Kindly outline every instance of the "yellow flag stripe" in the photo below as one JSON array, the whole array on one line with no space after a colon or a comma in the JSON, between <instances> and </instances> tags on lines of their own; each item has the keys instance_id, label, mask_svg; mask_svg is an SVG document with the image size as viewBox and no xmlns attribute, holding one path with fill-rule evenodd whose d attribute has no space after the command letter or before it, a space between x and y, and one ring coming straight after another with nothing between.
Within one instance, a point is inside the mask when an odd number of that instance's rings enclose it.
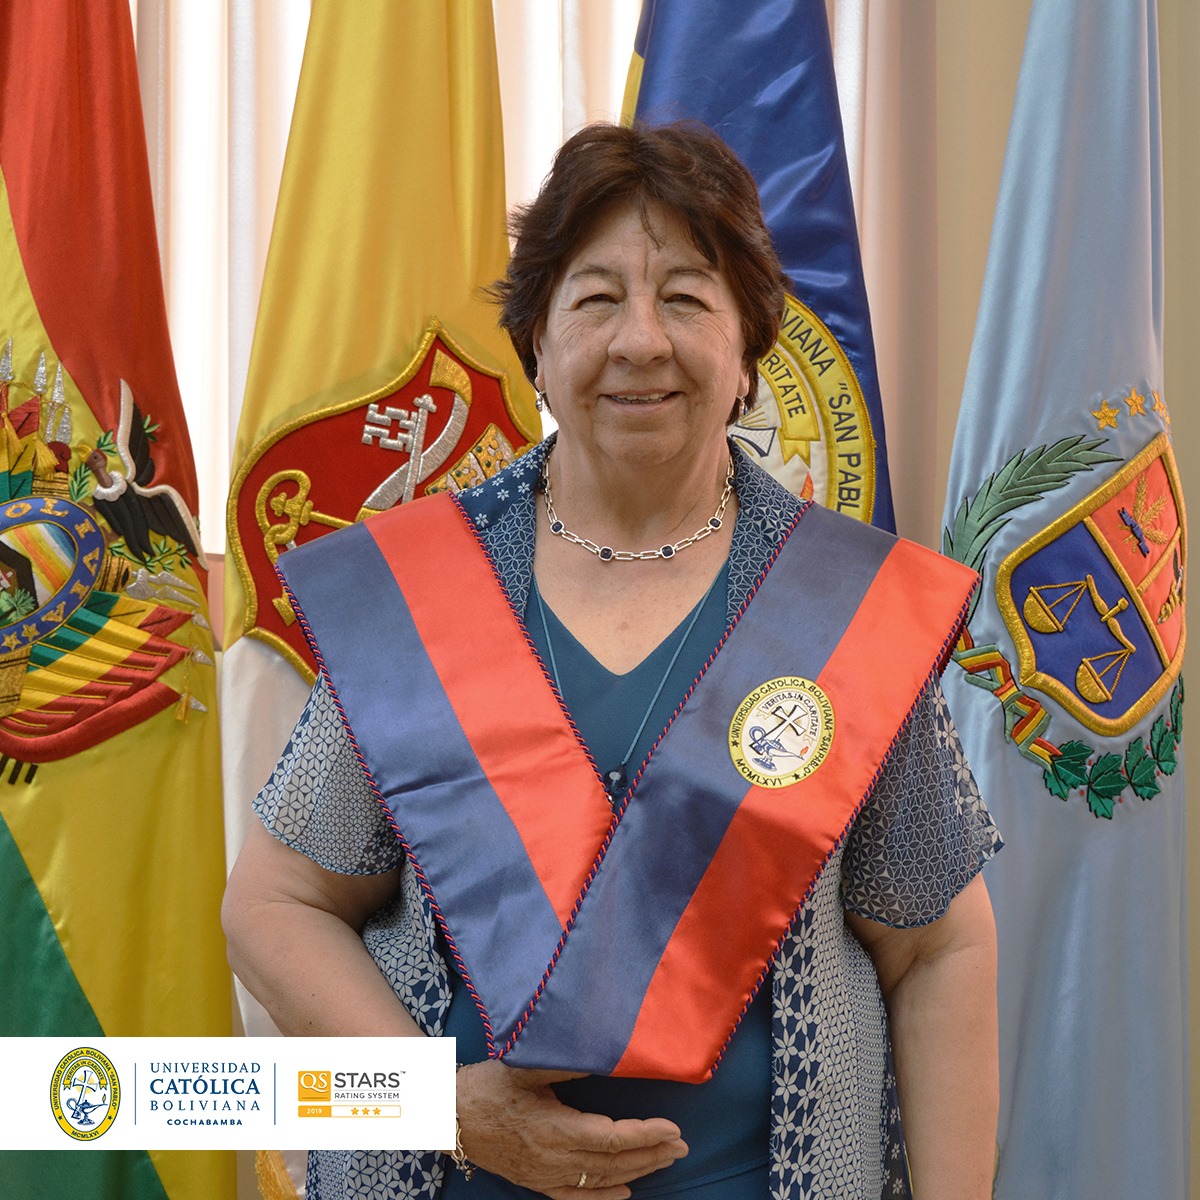
<instances>
[{"instance_id":1,"label":"yellow flag stripe","mask_svg":"<svg viewBox=\"0 0 1200 1200\"><path fill-rule=\"evenodd\" d=\"M632 55L622 100L621 119L622 124L628 126L632 124L636 112L637 100L641 84L645 63L644 57L634 52Z\"/></svg>"}]
</instances>

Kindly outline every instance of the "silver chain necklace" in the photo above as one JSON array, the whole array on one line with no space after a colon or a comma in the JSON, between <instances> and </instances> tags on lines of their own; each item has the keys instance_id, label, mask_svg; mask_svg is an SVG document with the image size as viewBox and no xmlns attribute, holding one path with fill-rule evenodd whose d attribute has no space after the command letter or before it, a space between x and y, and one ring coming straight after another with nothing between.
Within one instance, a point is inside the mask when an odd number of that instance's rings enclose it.
<instances>
[{"instance_id":1,"label":"silver chain necklace","mask_svg":"<svg viewBox=\"0 0 1200 1200\"><path fill-rule=\"evenodd\" d=\"M653 550L636 551L615 550L608 546L602 546L567 529L554 509L549 478L549 454L543 465L542 480L546 512L551 533L585 549L604 561L632 561L672 558L681 550L705 538L722 527L724 514L729 500L733 492L734 470L732 458L729 460L724 488L715 513L702 528L686 538Z\"/></svg>"}]
</instances>

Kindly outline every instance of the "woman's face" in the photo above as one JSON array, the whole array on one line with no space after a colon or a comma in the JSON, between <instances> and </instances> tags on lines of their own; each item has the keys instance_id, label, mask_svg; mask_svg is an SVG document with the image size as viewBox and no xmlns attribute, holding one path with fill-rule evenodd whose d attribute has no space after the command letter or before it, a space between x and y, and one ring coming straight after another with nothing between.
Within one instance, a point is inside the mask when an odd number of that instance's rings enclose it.
<instances>
[{"instance_id":1,"label":"woman's face","mask_svg":"<svg viewBox=\"0 0 1200 1200\"><path fill-rule=\"evenodd\" d=\"M671 214L652 205L647 228L635 206L609 211L569 262L552 294L545 323L534 339L538 388L547 392L563 445L633 465L652 466L693 459L707 450L723 455L726 422L736 398L749 389L740 317L727 280L690 242L685 227Z\"/></svg>"}]
</instances>

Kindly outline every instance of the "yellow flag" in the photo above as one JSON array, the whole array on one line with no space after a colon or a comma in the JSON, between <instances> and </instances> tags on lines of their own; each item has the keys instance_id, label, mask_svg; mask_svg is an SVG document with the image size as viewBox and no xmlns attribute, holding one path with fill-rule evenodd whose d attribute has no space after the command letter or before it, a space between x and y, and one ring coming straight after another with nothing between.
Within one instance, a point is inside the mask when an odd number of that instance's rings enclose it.
<instances>
[{"instance_id":1,"label":"yellow flag","mask_svg":"<svg viewBox=\"0 0 1200 1200\"><path fill-rule=\"evenodd\" d=\"M274 562L287 547L434 489L455 489L480 481L508 463L539 431L530 387L482 289L503 274L508 257L500 102L491 5L480 0L412 0L353 4L314 0L255 333L229 501L223 701L226 786L234 832L283 747L312 681L313 661L274 575ZM264 1154L258 1164L264 1195L284 1198L303 1175L303 1163ZM248 1032L269 1032L266 1015L243 995L243 1018Z\"/></svg>"},{"instance_id":2,"label":"yellow flag","mask_svg":"<svg viewBox=\"0 0 1200 1200\"><path fill-rule=\"evenodd\" d=\"M470 485L506 465L538 429L531 394L482 288L503 274L508 252L504 207L503 144L491 6L471 0L352 5L317 0L313 8L264 282L240 427L228 515L229 546L236 565L227 583L227 647L245 633L271 644L311 678L309 655L273 575L273 560L289 546L434 489Z\"/></svg>"}]
</instances>

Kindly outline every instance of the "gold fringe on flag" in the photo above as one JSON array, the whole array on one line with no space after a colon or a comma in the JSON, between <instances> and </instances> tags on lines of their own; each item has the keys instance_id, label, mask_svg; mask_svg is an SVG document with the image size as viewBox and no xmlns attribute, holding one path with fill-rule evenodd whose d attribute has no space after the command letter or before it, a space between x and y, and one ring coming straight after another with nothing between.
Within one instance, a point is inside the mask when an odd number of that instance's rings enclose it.
<instances>
[{"instance_id":1,"label":"gold fringe on flag","mask_svg":"<svg viewBox=\"0 0 1200 1200\"><path fill-rule=\"evenodd\" d=\"M278 1150L261 1150L256 1152L256 1176L261 1197L265 1200L299 1200L299 1195L290 1177L282 1155Z\"/></svg>"}]
</instances>

